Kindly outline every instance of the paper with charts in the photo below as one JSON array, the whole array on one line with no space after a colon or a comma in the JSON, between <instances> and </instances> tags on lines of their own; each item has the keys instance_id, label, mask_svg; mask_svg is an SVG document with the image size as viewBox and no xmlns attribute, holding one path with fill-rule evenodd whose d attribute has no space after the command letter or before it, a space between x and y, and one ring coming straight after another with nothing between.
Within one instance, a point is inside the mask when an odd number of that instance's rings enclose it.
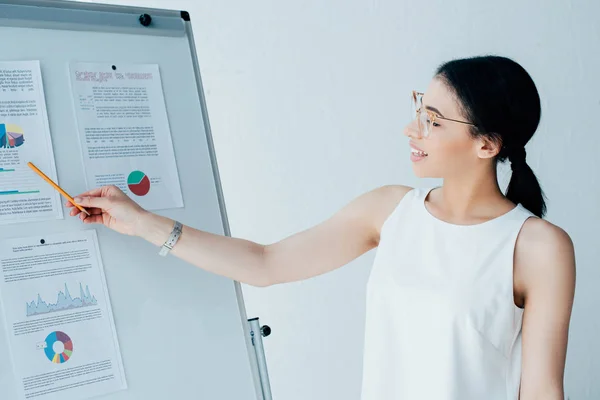
<instances>
[{"instance_id":1,"label":"paper with charts","mask_svg":"<svg viewBox=\"0 0 600 400\"><path fill-rule=\"evenodd\" d=\"M34 236L26 238L0 240L0 261L2 272L0 283L0 293L11 357L17 388L21 399L64 400L86 399L126 388L126 382L95 229L70 233Z\"/></svg>"},{"instance_id":2,"label":"paper with charts","mask_svg":"<svg viewBox=\"0 0 600 400\"><path fill-rule=\"evenodd\" d=\"M182 196L158 65L138 64L134 65L85 63L71 63L70 73L73 98L88 189L109 185L116 185L143 207L152 210L183 207Z\"/></svg>"},{"instance_id":3,"label":"paper with charts","mask_svg":"<svg viewBox=\"0 0 600 400\"><path fill-rule=\"evenodd\" d=\"M49 127L39 61L15 61L13 62L0 62L0 224L64 218L61 201L58 193L27 166L27 162L31 161L56 182L57 177Z\"/></svg>"}]
</instances>

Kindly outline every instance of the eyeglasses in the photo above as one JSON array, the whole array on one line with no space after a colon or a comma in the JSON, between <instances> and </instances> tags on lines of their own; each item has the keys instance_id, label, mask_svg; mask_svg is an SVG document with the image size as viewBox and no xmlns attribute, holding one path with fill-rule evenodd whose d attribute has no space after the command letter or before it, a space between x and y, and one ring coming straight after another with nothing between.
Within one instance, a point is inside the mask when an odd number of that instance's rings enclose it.
<instances>
[{"instance_id":1,"label":"eyeglasses","mask_svg":"<svg viewBox=\"0 0 600 400\"><path fill-rule=\"evenodd\" d=\"M432 131L432 127L436 126L438 120L445 120L476 126L475 124L469 122L452 119L439 116L434 111L426 109L423 106L422 100L424 93L419 92L412 90L412 103L413 111L412 113L413 119L417 119L420 135L425 138L429 137Z\"/></svg>"}]
</instances>

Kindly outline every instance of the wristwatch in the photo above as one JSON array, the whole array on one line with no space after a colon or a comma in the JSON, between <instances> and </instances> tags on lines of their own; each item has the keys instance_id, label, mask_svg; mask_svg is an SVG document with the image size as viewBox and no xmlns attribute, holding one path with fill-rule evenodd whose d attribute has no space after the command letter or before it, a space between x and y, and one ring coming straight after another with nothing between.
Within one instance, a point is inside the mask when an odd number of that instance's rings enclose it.
<instances>
[{"instance_id":1,"label":"wristwatch","mask_svg":"<svg viewBox=\"0 0 600 400\"><path fill-rule=\"evenodd\" d=\"M183 226L179 221L175 221L173 229L168 239L163 245L160 250L159 255L166 256L174 246L178 240L182 233Z\"/></svg>"}]
</instances>

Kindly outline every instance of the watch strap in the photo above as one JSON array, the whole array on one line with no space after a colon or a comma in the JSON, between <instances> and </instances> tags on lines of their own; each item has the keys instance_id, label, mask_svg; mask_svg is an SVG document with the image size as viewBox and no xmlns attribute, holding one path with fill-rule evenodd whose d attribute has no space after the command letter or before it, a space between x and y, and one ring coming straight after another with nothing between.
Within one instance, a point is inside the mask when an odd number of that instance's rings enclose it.
<instances>
[{"instance_id":1,"label":"watch strap","mask_svg":"<svg viewBox=\"0 0 600 400\"><path fill-rule=\"evenodd\" d=\"M159 255L166 256L170 251L174 247L182 233L183 225L179 222L175 220L173 229L168 239L163 245L160 250Z\"/></svg>"}]
</instances>

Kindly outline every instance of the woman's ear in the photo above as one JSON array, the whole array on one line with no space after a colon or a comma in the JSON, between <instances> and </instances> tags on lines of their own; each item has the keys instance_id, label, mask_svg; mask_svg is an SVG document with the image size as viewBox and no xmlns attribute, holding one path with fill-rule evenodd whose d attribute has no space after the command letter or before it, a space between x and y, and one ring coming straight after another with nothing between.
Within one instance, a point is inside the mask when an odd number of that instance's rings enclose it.
<instances>
[{"instance_id":1,"label":"woman's ear","mask_svg":"<svg viewBox=\"0 0 600 400\"><path fill-rule=\"evenodd\" d=\"M496 139L492 136L486 136L480 136L477 141L477 155L481 158L492 158L496 156L500 152L502 145L500 140Z\"/></svg>"}]
</instances>

